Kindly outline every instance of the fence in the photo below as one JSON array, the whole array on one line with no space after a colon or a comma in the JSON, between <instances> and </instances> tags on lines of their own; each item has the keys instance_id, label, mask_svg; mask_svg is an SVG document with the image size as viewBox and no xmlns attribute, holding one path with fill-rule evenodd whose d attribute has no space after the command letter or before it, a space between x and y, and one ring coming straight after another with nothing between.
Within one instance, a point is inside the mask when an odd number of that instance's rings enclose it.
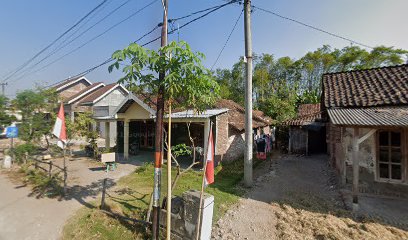
<instances>
[{"instance_id":1,"label":"fence","mask_svg":"<svg viewBox=\"0 0 408 240\"><path fill-rule=\"evenodd\" d=\"M34 167L36 170L39 169L44 171L48 173L48 177L52 179L55 175L56 176L62 172L64 177L63 178L63 182L64 186L63 187L64 195L66 195L67 191L67 170L66 166L62 167L59 166L55 164L51 161L46 161L35 159L31 159L34 163ZM24 161L26 165L28 162L28 153L26 153L25 155L25 159ZM59 169L58 170L53 176L52 172L53 168ZM43 167L39 164L43 164L48 165L48 169L44 167Z\"/></svg>"}]
</instances>

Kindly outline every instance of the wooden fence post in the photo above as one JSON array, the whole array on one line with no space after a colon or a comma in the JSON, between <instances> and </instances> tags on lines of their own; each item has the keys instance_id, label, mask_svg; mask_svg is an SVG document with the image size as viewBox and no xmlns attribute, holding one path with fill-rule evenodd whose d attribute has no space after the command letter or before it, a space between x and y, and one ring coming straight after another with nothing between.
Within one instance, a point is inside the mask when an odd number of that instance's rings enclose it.
<instances>
[{"instance_id":1,"label":"wooden fence post","mask_svg":"<svg viewBox=\"0 0 408 240\"><path fill-rule=\"evenodd\" d=\"M48 173L49 177L50 179L52 174L52 169L53 163L50 161L48 161L49 165L49 175Z\"/></svg>"},{"instance_id":2,"label":"wooden fence post","mask_svg":"<svg viewBox=\"0 0 408 240\"><path fill-rule=\"evenodd\" d=\"M103 182L102 191L101 205L100 207L101 209L105 209L105 200L106 188L106 184L107 178L104 178Z\"/></svg>"}]
</instances>

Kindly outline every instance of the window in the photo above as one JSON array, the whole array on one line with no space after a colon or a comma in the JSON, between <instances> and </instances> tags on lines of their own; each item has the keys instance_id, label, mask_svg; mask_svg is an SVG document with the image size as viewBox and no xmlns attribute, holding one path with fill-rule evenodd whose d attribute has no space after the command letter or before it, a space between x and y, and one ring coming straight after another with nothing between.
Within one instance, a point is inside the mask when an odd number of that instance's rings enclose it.
<instances>
[{"instance_id":1,"label":"window","mask_svg":"<svg viewBox=\"0 0 408 240\"><path fill-rule=\"evenodd\" d=\"M403 175L402 146L401 148L402 142L402 136L401 132L397 131L380 131L378 135L378 152L379 150L378 159L378 175L380 179L387 180L392 180L401 181Z\"/></svg>"}]
</instances>

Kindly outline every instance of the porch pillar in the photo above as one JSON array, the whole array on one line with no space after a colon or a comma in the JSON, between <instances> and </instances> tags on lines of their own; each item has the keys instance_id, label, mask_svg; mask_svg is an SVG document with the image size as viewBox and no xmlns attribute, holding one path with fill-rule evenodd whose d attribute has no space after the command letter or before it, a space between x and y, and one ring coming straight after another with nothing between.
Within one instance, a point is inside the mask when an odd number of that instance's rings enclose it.
<instances>
[{"instance_id":1,"label":"porch pillar","mask_svg":"<svg viewBox=\"0 0 408 240\"><path fill-rule=\"evenodd\" d=\"M210 120L208 119L206 119L204 123L204 157L205 159L208 145L208 140L210 128Z\"/></svg>"},{"instance_id":2,"label":"porch pillar","mask_svg":"<svg viewBox=\"0 0 408 240\"><path fill-rule=\"evenodd\" d=\"M353 165L353 176L352 197L352 205L353 211L357 211L358 209L358 197L359 189L358 191L359 181L359 155L358 157L359 147L358 141L359 133L359 128L355 127L353 129L353 138L352 142L353 146L352 157Z\"/></svg>"},{"instance_id":3,"label":"porch pillar","mask_svg":"<svg viewBox=\"0 0 408 240\"><path fill-rule=\"evenodd\" d=\"M124 122L124 158L126 161L129 157L129 120L126 119Z\"/></svg>"},{"instance_id":4,"label":"porch pillar","mask_svg":"<svg viewBox=\"0 0 408 240\"><path fill-rule=\"evenodd\" d=\"M110 149L110 122L106 121L108 122L105 122L105 147L108 152Z\"/></svg>"}]
</instances>

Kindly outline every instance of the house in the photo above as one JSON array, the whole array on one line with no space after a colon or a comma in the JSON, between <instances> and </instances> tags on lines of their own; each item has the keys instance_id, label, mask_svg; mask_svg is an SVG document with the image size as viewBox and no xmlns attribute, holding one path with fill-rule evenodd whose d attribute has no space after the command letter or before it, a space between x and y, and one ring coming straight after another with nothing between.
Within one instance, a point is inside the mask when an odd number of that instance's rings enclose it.
<instances>
[{"instance_id":1,"label":"house","mask_svg":"<svg viewBox=\"0 0 408 240\"><path fill-rule=\"evenodd\" d=\"M245 147L244 142L244 109L240 106L232 101L228 100L220 100L213 107L199 113L189 110L174 110L171 115L172 123L172 145L184 143L190 146L190 135L194 140L196 146L206 150L208 136L211 124L212 125L215 147L215 153L216 161L231 161L243 155ZM117 151L124 154L125 159L141 150L154 150L155 128L156 100L150 96L129 94L126 100L119 105L115 113L104 119L117 120ZM263 128L267 132L272 121L260 113L254 113L253 121L254 129ZM164 121L167 122L168 116L164 116Z\"/></svg>"},{"instance_id":2,"label":"house","mask_svg":"<svg viewBox=\"0 0 408 240\"><path fill-rule=\"evenodd\" d=\"M341 175L343 183L347 184L352 183L353 197L353 206L358 206L358 196L359 192L408 197L408 76L408 64L397 66L324 74L322 78L322 110L326 111L324 118L328 121L327 132L328 146L331 162Z\"/></svg>"},{"instance_id":3,"label":"house","mask_svg":"<svg viewBox=\"0 0 408 240\"><path fill-rule=\"evenodd\" d=\"M55 90L59 96L59 97L64 104L64 110L66 115L70 117L71 121L74 121L75 117L75 113L80 112L84 112L92 110L88 107L82 106L78 104L83 98L97 90L105 86L106 85L100 82L98 83L93 83L83 76L79 76L81 77L71 78L67 79L56 85L52 86Z\"/></svg>"},{"instance_id":4,"label":"house","mask_svg":"<svg viewBox=\"0 0 408 240\"><path fill-rule=\"evenodd\" d=\"M321 116L320 103L316 104L301 104L298 108L298 112L297 117L283 122L282 126L287 126L289 129L289 134L288 145L289 153L304 154L306 155L318 153L326 153L326 131L325 124L321 120Z\"/></svg>"},{"instance_id":5,"label":"house","mask_svg":"<svg viewBox=\"0 0 408 240\"><path fill-rule=\"evenodd\" d=\"M78 102L79 106L91 108L93 113L93 117L98 123L97 129L99 129L100 136L105 137L105 147L110 148L110 146L114 146L116 142L116 138L117 126L116 121L105 119L105 116L109 116L113 115L118 106L125 100L129 93L128 90L121 85L117 83L112 83L100 88L84 97Z\"/></svg>"}]
</instances>

